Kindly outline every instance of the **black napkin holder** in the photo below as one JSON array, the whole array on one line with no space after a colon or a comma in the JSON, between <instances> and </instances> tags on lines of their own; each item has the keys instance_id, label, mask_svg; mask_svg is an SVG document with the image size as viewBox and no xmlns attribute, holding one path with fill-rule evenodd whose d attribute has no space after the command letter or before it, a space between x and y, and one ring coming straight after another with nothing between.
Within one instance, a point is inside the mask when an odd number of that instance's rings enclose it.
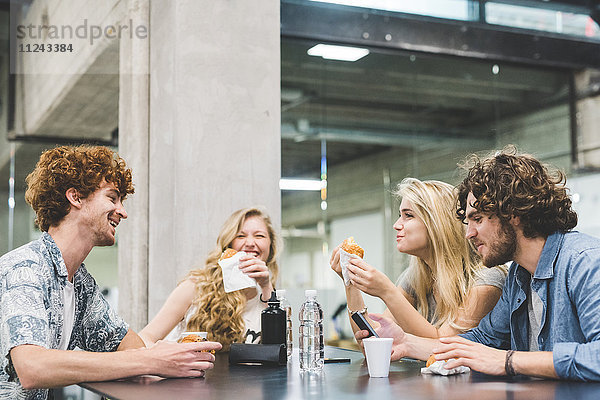
<instances>
[{"instance_id":1,"label":"black napkin holder","mask_svg":"<svg viewBox=\"0 0 600 400\"><path fill-rule=\"evenodd\" d=\"M286 344L255 344L233 343L230 348L229 355L229 364L255 364L273 366L282 366L287 365L287 349Z\"/></svg>"}]
</instances>

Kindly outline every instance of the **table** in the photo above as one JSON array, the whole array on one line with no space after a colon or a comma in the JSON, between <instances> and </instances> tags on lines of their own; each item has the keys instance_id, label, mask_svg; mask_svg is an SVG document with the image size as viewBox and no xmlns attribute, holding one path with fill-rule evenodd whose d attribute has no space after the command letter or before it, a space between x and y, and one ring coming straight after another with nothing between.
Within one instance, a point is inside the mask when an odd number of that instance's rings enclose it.
<instances>
[{"instance_id":1,"label":"table","mask_svg":"<svg viewBox=\"0 0 600 400\"><path fill-rule=\"evenodd\" d=\"M600 399L600 383L586 383L520 378L494 377L474 372L446 377L442 376L420 375L420 368L424 366L424 362L406 359L391 363L389 378L370 378L363 356L360 352L330 347L326 347L325 357L346 357L351 359L351 363L325 364L322 374L300 373L297 349L287 367L270 367L229 365L226 353L216 355L215 368L207 372L206 378L165 379L154 377L145 377L104 382L85 383L79 384L84 388L112 399L132 400L139 399L182 399L248 400L255 399L377 399L448 399L452 400L523 399L529 400L544 399Z\"/></svg>"}]
</instances>

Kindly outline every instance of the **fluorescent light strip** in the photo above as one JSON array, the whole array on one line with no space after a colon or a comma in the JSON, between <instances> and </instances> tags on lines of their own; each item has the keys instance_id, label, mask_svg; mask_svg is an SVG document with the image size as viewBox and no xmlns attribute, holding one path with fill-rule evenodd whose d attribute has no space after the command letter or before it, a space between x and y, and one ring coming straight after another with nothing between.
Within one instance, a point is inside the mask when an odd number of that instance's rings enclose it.
<instances>
[{"instance_id":1,"label":"fluorescent light strip","mask_svg":"<svg viewBox=\"0 0 600 400\"><path fill-rule=\"evenodd\" d=\"M355 61L369 54L369 50L364 48L322 44L318 44L307 50L307 54L313 56L320 56L325 59L345 61Z\"/></svg>"},{"instance_id":2,"label":"fluorescent light strip","mask_svg":"<svg viewBox=\"0 0 600 400\"><path fill-rule=\"evenodd\" d=\"M320 191L323 186L323 181L319 180L311 179L299 179L281 178L279 185L281 190L292 190L315 191Z\"/></svg>"}]
</instances>

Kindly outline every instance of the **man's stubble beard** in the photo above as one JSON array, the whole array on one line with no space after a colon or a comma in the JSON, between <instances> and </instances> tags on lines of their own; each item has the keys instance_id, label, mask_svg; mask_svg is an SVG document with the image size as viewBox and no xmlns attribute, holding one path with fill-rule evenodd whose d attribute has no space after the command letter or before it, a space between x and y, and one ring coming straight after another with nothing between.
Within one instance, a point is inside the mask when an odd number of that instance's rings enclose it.
<instances>
[{"instance_id":1,"label":"man's stubble beard","mask_svg":"<svg viewBox=\"0 0 600 400\"><path fill-rule=\"evenodd\" d=\"M489 252L487 256L483 257L482 261L485 266L490 267L503 264L509 261L513 260L517 247L516 234L515 230L509 222L501 221L501 226L498 234L494 240L488 244Z\"/></svg>"}]
</instances>

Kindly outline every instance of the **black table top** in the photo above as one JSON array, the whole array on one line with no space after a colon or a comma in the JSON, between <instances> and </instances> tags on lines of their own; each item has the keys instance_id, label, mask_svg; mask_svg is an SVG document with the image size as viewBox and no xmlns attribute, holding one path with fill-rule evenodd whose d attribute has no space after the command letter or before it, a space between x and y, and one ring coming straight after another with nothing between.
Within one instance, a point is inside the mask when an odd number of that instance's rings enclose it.
<instances>
[{"instance_id":1,"label":"black table top","mask_svg":"<svg viewBox=\"0 0 600 400\"><path fill-rule=\"evenodd\" d=\"M356 351L327 347L325 357L348 357L352 363L326 364L321 374L300 373L297 349L287 367L272 367L229 365L226 353L218 354L214 369L207 372L206 378L168 379L145 377L106 382L84 383L79 386L112 399L183 399L237 399L344 399L439 399L481 400L492 399L600 399L600 383L588 383L518 378L494 377L474 372L446 377L420 374L420 368L424 366L424 362L405 359L391 363L389 378L370 378L362 353Z\"/></svg>"}]
</instances>

